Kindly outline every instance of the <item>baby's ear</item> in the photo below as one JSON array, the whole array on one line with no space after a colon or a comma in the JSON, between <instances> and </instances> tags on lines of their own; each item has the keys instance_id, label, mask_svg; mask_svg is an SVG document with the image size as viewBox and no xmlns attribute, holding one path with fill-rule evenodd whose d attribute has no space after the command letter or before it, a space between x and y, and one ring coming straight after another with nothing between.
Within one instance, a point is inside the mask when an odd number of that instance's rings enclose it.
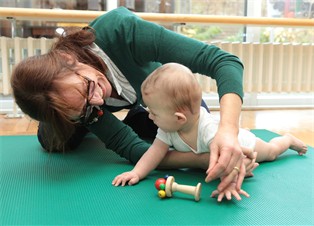
<instances>
[{"instance_id":1,"label":"baby's ear","mask_svg":"<svg viewBox=\"0 0 314 226\"><path fill-rule=\"evenodd\" d=\"M187 120L186 116L181 112L175 112L175 114L173 114L177 117L177 121L182 124L184 124Z\"/></svg>"}]
</instances>

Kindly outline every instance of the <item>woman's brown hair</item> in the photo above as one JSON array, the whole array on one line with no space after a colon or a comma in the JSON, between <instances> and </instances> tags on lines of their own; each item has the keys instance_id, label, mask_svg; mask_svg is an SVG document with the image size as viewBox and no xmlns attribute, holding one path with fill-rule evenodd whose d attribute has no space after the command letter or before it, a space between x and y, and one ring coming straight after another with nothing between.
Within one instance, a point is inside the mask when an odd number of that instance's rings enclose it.
<instances>
[{"instance_id":1,"label":"woman's brown hair","mask_svg":"<svg viewBox=\"0 0 314 226\"><path fill-rule=\"evenodd\" d=\"M101 59L90 51L86 47L94 42L95 38L92 28L76 29L65 30L65 34L60 37L47 54L30 57L23 60L14 68L11 79L11 84L15 101L24 113L34 119L45 123L45 129L49 130L49 136L45 137L46 143L48 150L60 150L64 151L66 148L65 144L75 131L75 124L70 119L71 114L75 109L63 99L58 90L56 85L59 80L74 70L74 65L69 64L65 58L65 54L69 55L78 61L93 67L103 73L105 72L106 66Z\"/></svg>"}]
</instances>

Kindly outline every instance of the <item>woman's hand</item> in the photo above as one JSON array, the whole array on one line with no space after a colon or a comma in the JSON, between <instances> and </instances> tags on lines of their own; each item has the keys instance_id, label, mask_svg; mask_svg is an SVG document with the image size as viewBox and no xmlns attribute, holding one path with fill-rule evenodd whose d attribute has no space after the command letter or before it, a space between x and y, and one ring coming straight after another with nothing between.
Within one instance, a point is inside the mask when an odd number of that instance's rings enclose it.
<instances>
[{"instance_id":1,"label":"woman's hand","mask_svg":"<svg viewBox=\"0 0 314 226\"><path fill-rule=\"evenodd\" d=\"M239 174L239 178L237 188L240 190L245 173L245 167L241 165L244 157L242 150L239 144L237 135L230 134L230 133L219 130L216 135L210 147L210 158L209 167L207 171L207 176L205 179L206 182L209 182L220 177L220 178L224 178L218 187L218 190L221 191L225 189L235 178ZM236 166L238 170L234 170Z\"/></svg>"}]
</instances>

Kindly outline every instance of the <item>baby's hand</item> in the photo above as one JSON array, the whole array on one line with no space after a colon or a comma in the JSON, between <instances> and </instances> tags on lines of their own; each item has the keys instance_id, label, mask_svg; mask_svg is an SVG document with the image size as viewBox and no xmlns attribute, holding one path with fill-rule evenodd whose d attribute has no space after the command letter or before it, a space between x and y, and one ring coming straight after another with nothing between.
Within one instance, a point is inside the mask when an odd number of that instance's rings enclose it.
<instances>
[{"instance_id":1,"label":"baby's hand","mask_svg":"<svg viewBox=\"0 0 314 226\"><path fill-rule=\"evenodd\" d=\"M131 171L130 171L121 174L115 177L113 181L112 180L112 185L117 186L122 185L120 186L125 186L128 181L128 185L133 185L139 182L139 177L135 172Z\"/></svg>"},{"instance_id":2,"label":"baby's hand","mask_svg":"<svg viewBox=\"0 0 314 226\"><path fill-rule=\"evenodd\" d=\"M234 182L233 182L229 184L224 190L220 192L217 190L213 191L211 195L212 198L216 197L218 195L217 201L220 202L221 202L224 197L228 200L232 200L231 199L233 195L239 202L241 199L240 194L245 196L248 197L249 197L249 194L243 190L237 191L236 187L236 183Z\"/></svg>"}]
</instances>

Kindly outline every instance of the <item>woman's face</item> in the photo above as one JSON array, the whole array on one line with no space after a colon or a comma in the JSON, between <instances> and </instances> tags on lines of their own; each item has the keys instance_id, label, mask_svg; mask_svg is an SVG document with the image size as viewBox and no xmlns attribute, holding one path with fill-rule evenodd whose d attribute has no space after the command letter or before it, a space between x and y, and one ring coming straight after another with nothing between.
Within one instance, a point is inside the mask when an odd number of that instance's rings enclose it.
<instances>
[{"instance_id":1,"label":"woman's face","mask_svg":"<svg viewBox=\"0 0 314 226\"><path fill-rule=\"evenodd\" d=\"M104 99L110 97L112 92L112 87L107 78L101 73L92 67L82 63L78 62L75 67L74 71L69 75L64 77L60 83L59 87L64 98L74 109L81 109L76 112L75 111L72 119L75 120L79 118L84 113L84 109L86 109L87 104L94 106L100 106L104 104Z\"/></svg>"}]
</instances>

